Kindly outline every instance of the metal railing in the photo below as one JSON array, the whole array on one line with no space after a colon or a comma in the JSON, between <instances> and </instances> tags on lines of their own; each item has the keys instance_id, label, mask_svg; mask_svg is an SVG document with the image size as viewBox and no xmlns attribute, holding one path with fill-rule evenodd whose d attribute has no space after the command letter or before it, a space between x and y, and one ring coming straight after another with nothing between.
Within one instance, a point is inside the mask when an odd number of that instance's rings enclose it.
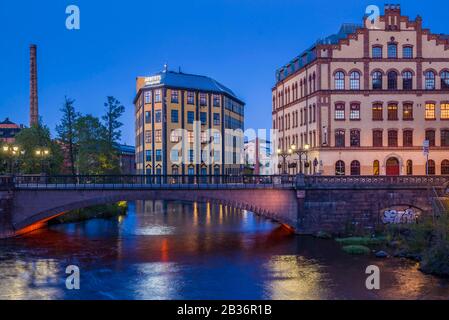
<instances>
[{"instance_id":1,"label":"metal railing","mask_svg":"<svg viewBox=\"0 0 449 320\"><path fill-rule=\"evenodd\" d=\"M10 190L14 188L13 176L0 176L0 190L4 191L5 190Z\"/></svg>"},{"instance_id":2,"label":"metal railing","mask_svg":"<svg viewBox=\"0 0 449 320\"><path fill-rule=\"evenodd\" d=\"M449 183L449 175L441 175L439 176L305 176L305 187L314 187L327 186L331 187L342 186L346 186L377 187L375 186L384 187L393 186L402 187L406 186L413 187L442 187L447 183Z\"/></svg>"},{"instance_id":3,"label":"metal railing","mask_svg":"<svg viewBox=\"0 0 449 320\"><path fill-rule=\"evenodd\" d=\"M258 175L161 175L78 175L76 176L68 175L62 176L14 176L14 182L15 188L22 189L93 189L125 189L129 188L138 189L162 189L167 188L174 189L178 188L189 189L244 188L292 188L295 184L295 176L281 175L266 176Z\"/></svg>"}]
</instances>

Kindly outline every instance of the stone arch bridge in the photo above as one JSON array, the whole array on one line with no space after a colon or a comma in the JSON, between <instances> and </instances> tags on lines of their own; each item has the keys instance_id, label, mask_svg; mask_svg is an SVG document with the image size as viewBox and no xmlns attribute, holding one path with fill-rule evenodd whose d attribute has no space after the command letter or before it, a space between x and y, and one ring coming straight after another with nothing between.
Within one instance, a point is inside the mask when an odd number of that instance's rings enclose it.
<instances>
[{"instance_id":1,"label":"stone arch bridge","mask_svg":"<svg viewBox=\"0 0 449 320\"><path fill-rule=\"evenodd\" d=\"M60 176L56 177L32 176L0 177L0 238L13 237L41 227L48 221L69 211L94 205L135 200L175 200L217 203L250 211L274 220L291 228L298 233L311 234L321 230L335 233L344 232L349 224L358 228L371 229L382 223L381 212L393 208L412 208L424 214L428 214L434 210L445 210L447 192L449 185L449 176L400 176L396 177L376 176L360 176L356 177L342 176L298 176L158 176Z\"/></svg>"}]
</instances>

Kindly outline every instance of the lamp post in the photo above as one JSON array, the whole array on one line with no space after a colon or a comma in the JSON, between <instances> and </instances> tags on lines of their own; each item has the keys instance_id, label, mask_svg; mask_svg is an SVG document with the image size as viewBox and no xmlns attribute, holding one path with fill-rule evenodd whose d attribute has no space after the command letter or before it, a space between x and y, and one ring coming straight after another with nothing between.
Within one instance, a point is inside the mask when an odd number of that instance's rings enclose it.
<instances>
[{"instance_id":1,"label":"lamp post","mask_svg":"<svg viewBox=\"0 0 449 320\"><path fill-rule=\"evenodd\" d=\"M3 153L6 154L8 161L8 170L11 175L15 174L14 173L14 157L17 157L22 154L23 156L24 152L25 151L21 151L19 147L17 146L4 145L2 149Z\"/></svg>"},{"instance_id":2,"label":"lamp post","mask_svg":"<svg viewBox=\"0 0 449 320\"><path fill-rule=\"evenodd\" d=\"M38 158L40 158L41 164L41 174L45 174L44 165L45 158L46 158L49 156L50 152L48 149L44 148L40 149L37 149L35 152L35 153Z\"/></svg>"},{"instance_id":3,"label":"lamp post","mask_svg":"<svg viewBox=\"0 0 449 320\"><path fill-rule=\"evenodd\" d=\"M308 160L308 153L310 149L310 145L309 144L305 144L303 148L304 149L297 149L296 145L293 145L290 147L293 153L297 154L299 158L300 170L300 174L304 173L303 172L302 161L303 156L305 156L305 167L306 169L309 165Z\"/></svg>"},{"instance_id":4,"label":"lamp post","mask_svg":"<svg viewBox=\"0 0 449 320\"><path fill-rule=\"evenodd\" d=\"M280 149L277 150L277 155L283 158L282 165L282 174L287 174L286 165L286 158L290 156L293 152L294 151L290 148L287 152L283 151Z\"/></svg>"}]
</instances>

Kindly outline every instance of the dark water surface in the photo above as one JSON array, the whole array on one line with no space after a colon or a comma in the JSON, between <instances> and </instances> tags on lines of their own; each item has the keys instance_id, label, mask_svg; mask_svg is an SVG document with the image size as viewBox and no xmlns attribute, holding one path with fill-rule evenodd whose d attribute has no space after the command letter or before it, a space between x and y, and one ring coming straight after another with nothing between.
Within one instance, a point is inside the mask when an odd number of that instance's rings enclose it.
<instances>
[{"instance_id":1,"label":"dark water surface","mask_svg":"<svg viewBox=\"0 0 449 320\"><path fill-rule=\"evenodd\" d=\"M277 224L248 212L215 205L157 201L140 201L130 204L129 214L125 217L54 226L34 232L23 237L0 242L0 299L449 299L449 281L425 275L417 270L417 265L409 261L396 259L379 260L373 257L355 257L343 253L334 241L294 236ZM381 271L381 290L370 291L365 288L366 268L370 265L378 265ZM78 265L81 271L81 290L67 290L65 286L67 265Z\"/></svg>"}]
</instances>

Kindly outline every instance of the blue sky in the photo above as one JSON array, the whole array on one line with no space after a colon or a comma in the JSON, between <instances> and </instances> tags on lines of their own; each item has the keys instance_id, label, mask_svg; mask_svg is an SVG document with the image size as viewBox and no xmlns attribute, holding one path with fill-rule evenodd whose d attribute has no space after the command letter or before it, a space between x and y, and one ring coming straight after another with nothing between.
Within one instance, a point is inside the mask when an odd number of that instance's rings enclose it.
<instances>
[{"instance_id":1,"label":"blue sky","mask_svg":"<svg viewBox=\"0 0 449 320\"><path fill-rule=\"evenodd\" d=\"M60 107L65 95L75 99L77 109L83 113L102 114L106 95L113 95L125 105L123 142L134 144L133 98L135 93L135 77L159 72L166 62L171 69L181 68L184 72L208 75L228 86L247 103L245 124L247 128L269 128L271 124L271 92L276 68L287 62L318 39L337 32L342 22L360 23L366 7L372 3L382 7L385 1L219 0L162 1L142 0L114 1L94 0L22 1L0 0L0 119L7 117L18 123L28 124L29 88L29 43L38 43L39 93L40 112L44 121L53 131L60 117ZM431 1L402 1L402 12L413 18L419 13L424 19L424 25L436 33L449 33L447 14L449 7L447 0ZM81 30L70 31L65 28L65 8L72 3L80 7L81 14Z\"/></svg>"}]
</instances>

